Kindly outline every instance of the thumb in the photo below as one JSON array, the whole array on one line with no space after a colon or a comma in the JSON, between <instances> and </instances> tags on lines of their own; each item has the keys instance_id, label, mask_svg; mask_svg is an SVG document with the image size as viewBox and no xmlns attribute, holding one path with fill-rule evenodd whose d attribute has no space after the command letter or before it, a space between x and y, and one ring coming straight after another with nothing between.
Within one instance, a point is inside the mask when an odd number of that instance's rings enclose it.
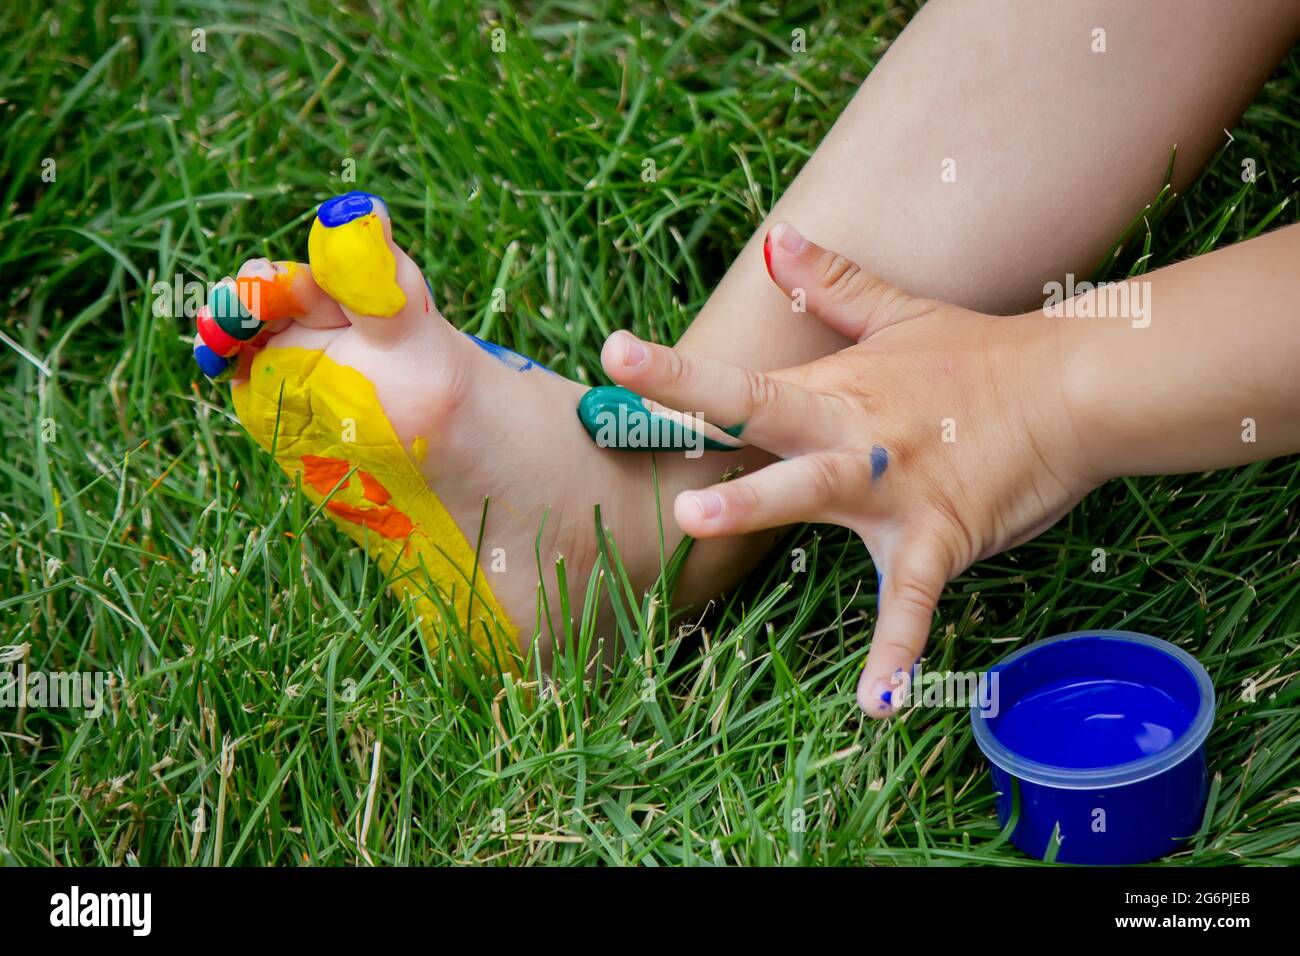
<instances>
[{"instance_id":1,"label":"thumb","mask_svg":"<svg viewBox=\"0 0 1300 956\"><path fill-rule=\"evenodd\" d=\"M883 328L930 311L935 303L911 295L868 272L846 257L822 247L805 238L789 223L783 221L773 226L764 240L764 255L770 277L792 300L795 306L805 310L842 335L859 342Z\"/></svg>"},{"instance_id":2,"label":"thumb","mask_svg":"<svg viewBox=\"0 0 1300 956\"><path fill-rule=\"evenodd\" d=\"M910 686L912 669L924 650L940 594L947 580L940 561L922 552L895 563L881 580L877 621L868 658L857 687L857 699L860 707L871 717L889 717L899 709Z\"/></svg>"}]
</instances>

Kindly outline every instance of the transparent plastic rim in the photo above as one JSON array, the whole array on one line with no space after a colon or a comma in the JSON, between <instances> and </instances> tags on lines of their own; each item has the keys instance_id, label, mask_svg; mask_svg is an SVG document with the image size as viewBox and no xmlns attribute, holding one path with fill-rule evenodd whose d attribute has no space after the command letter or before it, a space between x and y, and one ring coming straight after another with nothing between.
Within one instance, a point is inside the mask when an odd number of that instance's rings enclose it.
<instances>
[{"instance_id":1,"label":"transparent plastic rim","mask_svg":"<svg viewBox=\"0 0 1300 956\"><path fill-rule=\"evenodd\" d=\"M1137 643L1158 649L1183 665L1196 682L1199 698L1197 711L1190 726L1171 746L1159 752L1122 764L1097 768L1069 768L1030 760L1010 750L995 737L987 719L980 712L978 703L972 706L970 713L976 743L989 761L1012 776L1036 784L1065 789L1103 789L1131 785L1161 774L1191 756L1202 746L1212 725L1215 711L1215 698L1213 684L1205 668L1187 652L1167 641L1144 634L1121 630L1100 629L1070 632L1044 639L1013 652L996 663L989 671L1004 669L1026 655L1037 653L1050 644L1081 638L1096 638Z\"/></svg>"}]
</instances>

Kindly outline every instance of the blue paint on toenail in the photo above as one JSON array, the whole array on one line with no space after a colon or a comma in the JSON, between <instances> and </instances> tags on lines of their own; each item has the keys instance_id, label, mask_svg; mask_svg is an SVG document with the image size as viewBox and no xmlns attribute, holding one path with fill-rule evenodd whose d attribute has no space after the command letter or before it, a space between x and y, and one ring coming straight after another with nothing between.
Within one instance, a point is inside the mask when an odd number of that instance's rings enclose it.
<instances>
[{"instance_id":1,"label":"blue paint on toenail","mask_svg":"<svg viewBox=\"0 0 1300 956\"><path fill-rule=\"evenodd\" d=\"M194 348L194 359L205 376L213 379L226 370L230 363L224 358L218 355L204 343L200 342Z\"/></svg>"},{"instance_id":2,"label":"blue paint on toenail","mask_svg":"<svg viewBox=\"0 0 1300 956\"><path fill-rule=\"evenodd\" d=\"M317 215L322 225L332 228L351 222L372 212L376 204L384 206L383 200L376 196L362 191L354 191L331 198L320 205Z\"/></svg>"},{"instance_id":3,"label":"blue paint on toenail","mask_svg":"<svg viewBox=\"0 0 1300 956\"><path fill-rule=\"evenodd\" d=\"M871 470L871 476L873 481L877 480L884 474L888 467L889 463L889 456L887 450L878 445L874 445L871 450L870 454Z\"/></svg>"}]
</instances>

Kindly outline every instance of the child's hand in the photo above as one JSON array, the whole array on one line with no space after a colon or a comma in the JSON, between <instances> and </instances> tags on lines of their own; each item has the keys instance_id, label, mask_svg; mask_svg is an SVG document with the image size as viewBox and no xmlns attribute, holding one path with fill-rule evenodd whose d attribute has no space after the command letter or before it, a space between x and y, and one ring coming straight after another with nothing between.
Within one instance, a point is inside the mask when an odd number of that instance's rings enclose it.
<instances>
[{"instance_id":1,"label":"child's hand","mask_svg":"<svg viewBox=\"0 0 1300 956\"><path fill-rule=\"evenodd\" d=\"M766 374L699 359L616 332L603 347L602 363L613 380L653 400L725 427L744 422L742 438L785 459L739 479L677 496L675 517L684 532L704 539L805 522L842 524L861 535L881 575L879 616L869 657L858 687L858 703L872 716L890 715L894 673L911 668L923 650L942 587L974 562L1033 537L1054 523L1100 481L1086 466L1063 387L1065 369L1057 324L1038 315L998 318L911 296L863 272L848 260L803 239L785 222L774 228L765 249L774 281L799 305L859 344L805 366Z\"/></svg>"}]
</instances>

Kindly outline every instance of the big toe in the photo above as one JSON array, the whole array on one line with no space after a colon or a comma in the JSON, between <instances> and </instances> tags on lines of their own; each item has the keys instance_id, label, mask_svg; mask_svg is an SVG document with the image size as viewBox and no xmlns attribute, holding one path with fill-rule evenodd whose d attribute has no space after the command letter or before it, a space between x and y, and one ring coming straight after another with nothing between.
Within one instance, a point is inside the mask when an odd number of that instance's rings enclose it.
<instances>
[{"instance_id":1,"label":"big toe","mask_svg":"<svg viewBox=\"0 0 1300 956\"><path fill-rule=\"evenodd\" d=\"M308 248L310 266L316 283L337 301L356 329L378 344L392 345L417 336L437 336L445 324L435 310L423 274L413 260L393 241L391 217L385 201L372 194L356 190L327 200L319 207L309 235Z\"/></svg>"}]
</instances>

